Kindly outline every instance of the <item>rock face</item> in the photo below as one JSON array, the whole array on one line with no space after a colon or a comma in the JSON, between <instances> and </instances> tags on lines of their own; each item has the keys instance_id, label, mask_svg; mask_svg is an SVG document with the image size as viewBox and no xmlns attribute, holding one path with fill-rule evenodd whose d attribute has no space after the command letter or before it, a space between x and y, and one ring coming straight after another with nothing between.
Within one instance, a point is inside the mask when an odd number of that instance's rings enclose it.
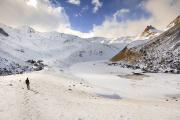
<instances>
[{"instance_id":1,"label":"rock face","mask_svg":"<svg viewBox=\"0 0 180 120\"><path fill-rule=\"evenodd\" d=\"M156 28L151 25L150 25L146 27L140 36L143 37L151 37L157 33L161 32L161 31L156 29Z\"/></svg>"},{"instance_id":2,"label":"rock face","mask_svg":"<svg viewBox=\"0 0 180 120\"><path fill-rule=\"evenodd\" d=\"M3 75L19 74L20 74L26 71L31 71L34 69L32 67L27 65L22 65L21 63L21 65L13 61L5 59L6 58L1 58L0 56L0 76Z\"/></svg>"},{"instance_id":3,"label":"rock face","mask_svg":"<svg viewBox=\"0 0 180 120\"><path fill-rule=\"evenodd\" d=\"M167 27L170 28L176 25L180 24L180 15L170 23Z\"/></svg>"},{"instance_id":4,"label":"rock face","mask_svg":"<svg viewBox=\"0 0 180 120\"><path fill-rule=\"evenodd\" d=\"M111 59L112 62L121 61L119 60L127 61L129 63L133 63L133 62L143 56L142 55L142 54L138 52L134 51L134 48L130 49L129 50L126 46L122 51Z\"/></svg>"},{"instance_id":5,"label":"rock face","mask_svg":"<svg viewBox=\"0 0 180 120\"><path fill-rule=\"evenodd\" d=\"M137 64L144 64L144 68L148 71L152 71L150 72L157 71L170 72L179 73L180 69L180 30L180 24L178 24L170 29L159 36L153 39L143 46L139 48L140 53L144 54L143 55L141 59L137 61L140 62Z\"/></svg>"},{"instance_id":6,"label":"rock face","mask_svg":"<svg viewBox=\"0 0 180 120\"><path fill-rule=\"evenodd\" d=\"M176 25L164 32L158 36L149 40L148 42L141 45L137 46L127 49L127 48L122 51L112 58L111 61L115 62L120 61L122 61L129 65L135 66L139 66L141 68L145 71L152 72L167 72L180 73L180 24L176 24Z\"/></svg>"},{"instance_id":7,"label":"rock face","mask_svg":"<svg viewBox=\"0 0 180 120\"><path fill-rule=\"evenodd\" d=\"M8 37L9 36L8 33L6 33L1 27L0 30L0 34L2 34L4 36Z\"/></svg>"}]
</instances>

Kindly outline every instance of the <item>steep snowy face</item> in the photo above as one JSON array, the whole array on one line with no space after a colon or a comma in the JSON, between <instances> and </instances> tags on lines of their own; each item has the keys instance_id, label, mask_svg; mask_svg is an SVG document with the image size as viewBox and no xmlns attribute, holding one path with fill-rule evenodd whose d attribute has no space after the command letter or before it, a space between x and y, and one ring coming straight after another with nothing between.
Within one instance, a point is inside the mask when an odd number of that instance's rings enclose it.
<instances>
[{"instance_id":1,"label":"steep snowy face","mask_svg":"<svg viewBox=\"0 0 180 120\"><path fill-rule=\"evenodd\" d=\"M141 34L140 37L152 37L157 34L160 33L161 33L161 31L156 29L156 28L151 25L147 26Z\"/></svg>"},{"instance_id":2,"label":"steep snowy face","mask_svg":"<svg viewBox=\"0 0 180 120\"><path fill-rule=\"evenodd\" d=\"M31 66L32 68L31 64L30 64L25 61L32 60L36 60L34 61L43 60L43 63L49 66L54 67L66 67L75 63L96 60L102 60L109 59L116 54L117 54L120 49L120 48L115 47L112 45L108 44L107 39L103 38L99 38L83 39L76 36L55 32L41 33L37 31L30 27L26 26L17 29L6 26L2 24L0 24L0 59L1 57L0 67L3 69L10 65L18 64L24 66ZM7 66L5 63L6 59L8 64ZM107 41L105 42L99 42L101 41ZM8 67L9 70L12 67ZM13 71L16 71L16 67L14 68L15 70Z\"/></svg>"},{"instance_id":3,"label":"steep snowy face","mask_svg":"<svg viewBox=\"0 0 180 120\"><path fill-rule=\"evenodd\" d=\"M139 48L141 54L143 54L143 58L138 61L139 63L144 65L145 70L150 71L158 71L169 72L180 73L180 24L177 24L177 25L173 27L159 36L153 39L146 44Z\"/></svg>"},{"instance_id":4,"label":"steep snowy face","mask_svg":"<svg viewBox=\"0 0 180 120\"><path fill-rule=\"evenodd\" d=\"M140 67L146 71L155 72L160 72L158 71L165 72L169 72L180 73L180 28L180 24L178 24L164 32L158 36L154 38L151 39L143 44L140 45L136 45L133 47L128 48L128 47L125 48L115 56L110 60L112 61L123 61L127 64L129 64L133 66L137 66Z\"/></svg>"}]
</instances>

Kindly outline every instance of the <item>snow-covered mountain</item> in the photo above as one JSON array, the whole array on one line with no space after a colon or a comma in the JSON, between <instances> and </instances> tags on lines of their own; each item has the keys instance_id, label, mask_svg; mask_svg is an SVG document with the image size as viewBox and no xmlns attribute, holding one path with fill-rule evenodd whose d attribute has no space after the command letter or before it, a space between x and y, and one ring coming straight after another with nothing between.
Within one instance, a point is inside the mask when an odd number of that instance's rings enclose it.
<instances>
[{"instance_id":1,"label":"snow-covered mountain","mask_svg":"<svg viewBox=\"0 0 180 120\"><path fill-rule=\"evenodd\" d=\"M163 31L161 31L157 29L151 25L150 25L148 26L147 26L141 34L140 37L153 37L158 34L162 32Z\"/></svg>"},{"instance_id":2,"label":"snow-covered mountain","mask_svg":"<svg viewBox=\"0 0 180 120\"><path fill-rule=\"evenodd\" d=\"M126 63L126 64L130 64L133 68L133 66L139 67L146 71L155 72L159 72L159 71L163 72L167 72L180 73L180 25L178 22L177 24L167 30L166 31L142 44L131 46L133 47L126 47L110 60L113 61L122 61ZM175 21L177 19L176 17Z\"/></svg>"},{"instance_id":3,"label":"snow-covered mountain","mask_svg":"<svg viewBox=\"0 0 180 120\"><path fill-rule=\"evenodd\" d=\"M150 68L147 61L151 61L152 58L157 59L155 63L151 63L153 67L162 66L158 67L169 71L174 68L171 63L176 62L179 66L178 60L179 62L179 16L169 24L169 29L163 32L150 25L146 27L142 34L139 36L128 37L123 37L116 39L108 39L100 37L86 38L86 39L71 35L55 32L49 32L43 33L39 32L28 26L24 26L19 28L14 28L6 26L7 25L0 24L0 74L4 74L21 73L25 71L40 70L46 65L50 67L61 69L67 67L71 65L79 62L83 62L101 60L106 60L112 58L111 61L128 60L128 64L131 63L136 63L136 66L143 66L144 69L148 69ZM162 61L169 56L170 62L165 66L162 65ZM176 66L175 69L180 70ZM166 62L163 64L167 64L167 59ZM117 54L120 50L121 52Z\"/></svg>"},{"instance_id":4,"label":"snow-covered mountain","mask_svg":"<svg viewBox=\"0 0 180 120\"><path fill-rule=\"evenodd\" d=\"M0 68L1 74L4 74L3 70L4 71L9 71L8 74L11 74L11 72L17 73L22 72L26 70L32 70L33 66L25 61L32 60L36 60L34 61L42 60L44 64L45 64L52 67L65 67L73 64L78 62L82 62L96 60L102 60L109 59L114 55L118 53L122 48L119 48L112 45L107 42L108 40L104 38L99 38L83 39L76 36L55 32L41 33L37 31L30 27L26 26L19 28L12 28L2 24L0 24Z\"/></svg>"}]
</instances>

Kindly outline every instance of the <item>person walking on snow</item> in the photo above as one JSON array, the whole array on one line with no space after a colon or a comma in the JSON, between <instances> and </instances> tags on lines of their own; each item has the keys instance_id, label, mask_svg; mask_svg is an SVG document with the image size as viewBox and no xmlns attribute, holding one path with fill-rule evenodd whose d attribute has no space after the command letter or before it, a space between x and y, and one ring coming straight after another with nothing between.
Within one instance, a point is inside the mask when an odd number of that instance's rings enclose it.
<instances>
[{"instance_id":1,"label":"person walking on snow","mask_svg":"<svg viewBox=\"0 0 180 120\"><path fill-rule=\"evenodd\" d=\"M26 86L27 84L27 89L30 90L30 82L28 78L25 80Z\"/></svg>"}]
</instances>

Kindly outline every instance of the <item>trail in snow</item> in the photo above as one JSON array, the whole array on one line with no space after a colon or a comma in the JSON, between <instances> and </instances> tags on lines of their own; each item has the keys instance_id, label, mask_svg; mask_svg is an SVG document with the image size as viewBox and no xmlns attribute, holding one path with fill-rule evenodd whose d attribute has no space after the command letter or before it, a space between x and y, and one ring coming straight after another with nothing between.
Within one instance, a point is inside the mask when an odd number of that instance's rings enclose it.
<instances>
[{"instance_id":1,"label":"trail in snow","mask_svg":"<svg viewBox=\"0 0 180 120\"><path fill-rule=\"evenodd\" d=\"M23 120L31 120L36 119L38 120L40 117L40 111L38 109L37 105L39 101L38 101L35 99L37 94L39 93L35 90L33 90L36 86L33 87L33 89L27 90L26 86L23 79L23 81L22 81L20 81L16 89L17 89L16 92L18 93L15 93L19 96L17 96L18 98L18 102L20 103L17 103L21 106L20 109L20 118Z\"/></svg>"},{"instance_id":2,"label":"trail in snow","mask_svg":"<svg viewBox=\"0 0 180 120\"><path fill-rule=\"evenodd\" d=\"M111 99L102 97L87 91L92 91L97 89L96 87L86 83L85 81L79 80L75 77L71 76L61 73L54 73L46 71L40 71L42 72L37 72L19 75L15 75L3 77L0 77L0 120L90 120L94 119L101 120L148 120L156 119L161 120L179 120L180 116L180 106L179 102L169 101L149 101L134 99L130 100L126 99ZM29 92L26 88L24 81L29 76L31 89Z\"/></svg>"}]
</instances>

